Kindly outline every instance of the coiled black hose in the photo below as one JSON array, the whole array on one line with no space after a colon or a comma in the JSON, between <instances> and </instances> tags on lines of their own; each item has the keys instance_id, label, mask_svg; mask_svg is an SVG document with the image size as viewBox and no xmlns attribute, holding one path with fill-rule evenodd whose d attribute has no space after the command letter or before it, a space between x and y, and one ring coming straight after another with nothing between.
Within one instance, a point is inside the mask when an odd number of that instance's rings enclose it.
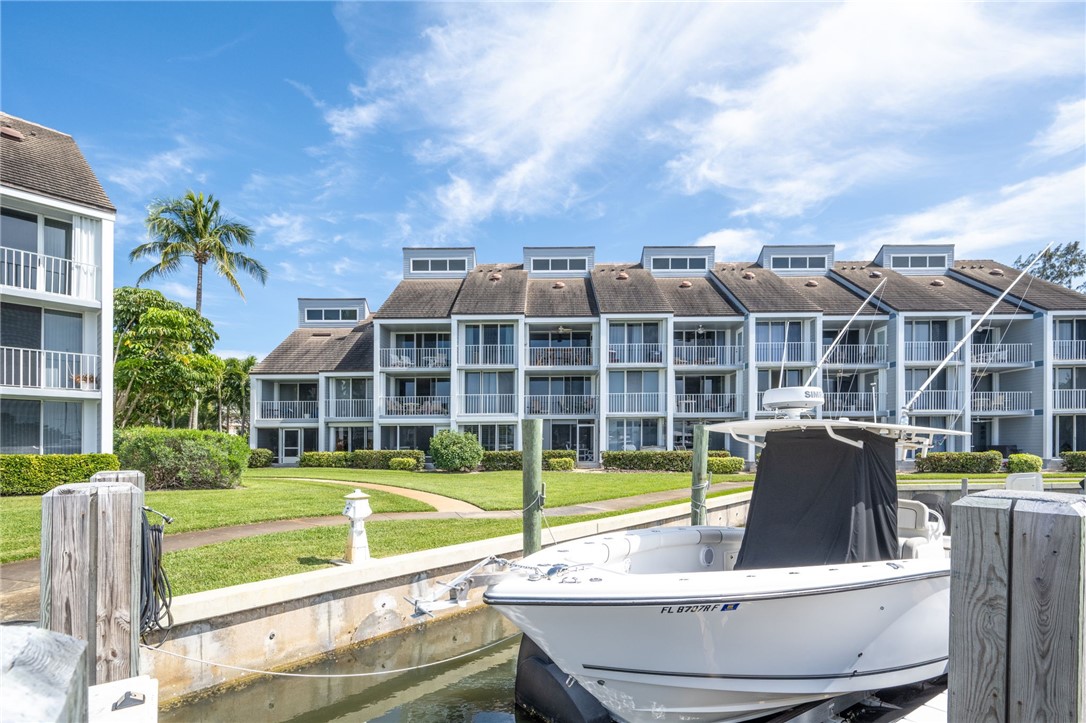
<instances>
[{"instance_id":1,"label":"coiled black hose","mask_svg":"<svg viewBox=\"0 0 1086 723\"><path fill-rule=\"evenodd\" d=\"M172 522L171 518L148 507L144 507L142 527L142 545L140 591L141 606L140 623L141 641L150 633L158 631L166 634L172 626L173 620L170 606L172 599L172 592L167 574L162 566L163 540L164 524L151 525L147 517L147 512L151 511L160 516L165 524Z\"/></svg>"}]
</instances>

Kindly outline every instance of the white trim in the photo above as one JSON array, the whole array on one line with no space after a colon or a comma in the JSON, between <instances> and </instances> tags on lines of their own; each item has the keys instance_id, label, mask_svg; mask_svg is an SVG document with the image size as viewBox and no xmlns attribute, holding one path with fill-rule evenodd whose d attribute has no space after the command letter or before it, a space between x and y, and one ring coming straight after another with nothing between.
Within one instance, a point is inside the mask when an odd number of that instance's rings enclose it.
<instances>
[{"instance_id":1,"label":"white trim","mask_svg":"<svg viewBox=\"0 0 1086 723\"><path fill-rule=\"evenodd\" d=\"M32 192L28 192L5 185L0 188L0 200L7 198L12 198L40 206L44 206L66 212L87 216L105 221L116 222L116 213L93 207Z\"/></svg>"}]
</instances>

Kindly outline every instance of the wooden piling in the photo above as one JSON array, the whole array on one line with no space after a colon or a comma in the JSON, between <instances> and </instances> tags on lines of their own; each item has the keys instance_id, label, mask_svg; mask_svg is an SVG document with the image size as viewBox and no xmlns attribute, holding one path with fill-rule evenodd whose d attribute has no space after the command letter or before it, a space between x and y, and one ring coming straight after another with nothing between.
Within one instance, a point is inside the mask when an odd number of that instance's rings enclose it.
<instances>
[{"instance_id":1,"label":"wooden piling","mask_svg":"<svg viewBox=\"0 0 1086 723\"><path fill-rule=\"evenodd\" d=\"M691 525L707 525L706 504L708 481L707 463L708 459L708 431L704 425L695 425L693 435L692 483L691 492Z\"/></svg>"},{"instance_id":2,"label":"wooden piling","mask_svg":"<svg viewBox=\"0 0 1086 723\"><path fill-rule=\"evenodd\" d=\"M146 490L144 473L136 470L123 470L121 471L101 471L92 475L90 479L90 483L130 483L137 487L141 492Z\"/></svg>"},{"instance_id":3,"label":"wooden piling","mask_svg":"<svg viewBox=\"0 0 1086 723\"><path fill-rule=\"evenodd\" d=\"M86 657L87 643L75 638L29 626L7 626L0 638L0 668L3 672L3 694L0 698L0 720L10 723L79 723L88 719L88 687Z\"/></svg>"},{"instance_id":4,"label":"wooden piling","mask_svg":"<svg viewBox=\"0 0 1086 723\"><path fill-rule=\"evenodd\" d=\"M542 506L539 501L542 491L542 419L523 419L522 424L522 451L523 489L523 551L525 556L541 550L541 528Z\"/></svg>"},{"instance_id":5,"label":"wooden piling","mask_svg":"<svg viewBox=\"0 0 1086 723\"><path fill-rule=\"evenodd\" d=\"M957 722L986 721L1012 723L1045 720L1086 721L1086 500L1079 495L993 490L966 497L953 505L952 534L948 719Z\"/></svg>"}]
</instances>

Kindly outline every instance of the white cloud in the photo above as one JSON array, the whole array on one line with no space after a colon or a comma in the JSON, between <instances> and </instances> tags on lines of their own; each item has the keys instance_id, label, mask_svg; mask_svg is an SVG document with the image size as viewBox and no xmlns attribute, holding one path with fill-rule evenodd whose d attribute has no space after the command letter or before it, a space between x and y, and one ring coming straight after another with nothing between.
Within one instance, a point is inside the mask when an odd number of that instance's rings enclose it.
<instances>
[{"instance_id":1,"label":"white cloud","mask_svg":"<svg viewBox=\"0 0 1086 723\"><path fill-rule=\"evenodd\" d=\"M704 235L696 240L695 245L704 246L714 246L716 250L716 260L721 261L752 261L757 255L760 249L770 238L768 232L752 229L735 229L725 228Z\"/></svg>"},{"instance_id":2,"label":"white cloud","mask_svg":"<svg viewBox=\"0 0 1086 723\"><path fill-rule=\"evenodd\" d=\"M1036 149L1036 154L1043 158L1053 158L1081 150L1086 144L1086 99L1062 103L1057 107L1055 117L1051 125L1039 134L1030 144Z\"/></svg>"},{"instance_id":3,"label":"white cloud","mask_svg":"<svg viewBox=\"0 0 1086 723\"><path fill-rule=\"evenodd\" d=\"M254 230L259 237L264 238L271 236L271 242L262 241L262 245L267 248L284 247L296 247L304 253L305 245L314 243L320 237L313 227L313 219L303 214L281 211L277 211L262 217L255 225Z\"/></svg>"},{"instance_id":4,"label":"white cloud","mask_svg":"<svg viewBox=\"0 0 1086 723\"><path fill-rule=\"evenodd\" d=\"M208 156L207 149L184 137L177 136L175 148L155 154L146 159L106 170L105 175L108 181L118 185L131 194L143 198L159 193L174 186L206 182L206 177L194 170L195 162Z\"/></svg>"},{"instance_id":5,"label":"white cloud","mask_svg":"<svg viewBox=\"0 0 1086 723\"><path fill-rule=\"evenodd\" d=\"M191 283L183 283L175 281L162 281L153 284L152 287L160 291L169 298L180 302L191 307L195 305L195 278ZM203 294L203 301L206 306L208 300L208 294L205 287ZM208 270L205 266L205 286L208 274Z\"/></svg>"},{"instance_id":6,"label":"white cloud","mask_svg":"<svg viewBox=\"0 0 1086 723\"><path fill-rule=\"evenodd\" d=\"M362 132L374 129L382 117L386 109L386 104L378 102L364 103L342 108L333 108L325 111L324 118L333 134L345 140L352 140Z\"/></svg>"},{"instance_id":7,"label":"white cloud","mask_svg":"<svg viewBox=\"0 0 1086 723\"><path fill-rule=\"evenodd\" d=\"M858 244L864 257L871 257L882 244L909 243L947 243L956 245L956 255L966 258L970 256L991 257L997 250L1018 247L1015 251L1037 251L1048 241L1067 242L1081 239L1086 211L1086 165L1065 172L1037 177L1004 187L993 193L968 195L921 212L891 219L880 228L860 239Z\"/></svg>"}]
</instances>

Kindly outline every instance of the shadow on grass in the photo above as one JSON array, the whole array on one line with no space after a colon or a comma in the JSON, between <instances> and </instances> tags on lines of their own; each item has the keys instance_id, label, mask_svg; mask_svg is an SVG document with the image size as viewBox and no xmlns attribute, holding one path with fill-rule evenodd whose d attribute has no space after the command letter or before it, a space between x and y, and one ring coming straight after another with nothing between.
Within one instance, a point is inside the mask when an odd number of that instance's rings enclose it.
<instances>
[{"instance_id":1,"label":"shadow on grass","mask_svg":"<svg viewBox=\"0 0 1086 723\"><path fill-rule=\"evenodd\" d=\"M312 556L300 557L296 559L300 565L313 567L330 565L335 564L335 561L331 559Z\"/></svg>"}]
</instances>

